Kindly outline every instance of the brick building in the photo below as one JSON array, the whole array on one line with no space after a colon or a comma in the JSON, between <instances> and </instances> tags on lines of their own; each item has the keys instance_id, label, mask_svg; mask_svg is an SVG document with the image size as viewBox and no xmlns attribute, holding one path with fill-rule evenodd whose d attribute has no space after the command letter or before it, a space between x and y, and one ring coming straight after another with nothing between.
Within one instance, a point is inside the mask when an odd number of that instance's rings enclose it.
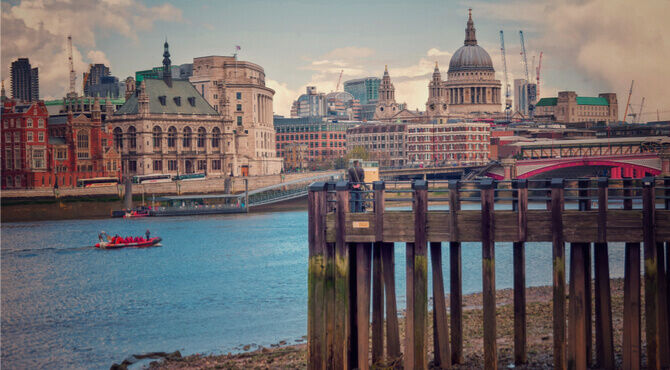
<instances>
[{"instance_id":1,"label":"brick building","mask_svg":"<svg viewBox=\"0 0 670 370\"><path fill-rule=\"evenodd\" d=\"M331 162L337 158L345 156L347 151L346 142L346 134L347 128L360 124L360 122L348 121L341 122L324 120L320 117L288 118L274 117L274 125L276 133L276 149L278 157L285 158L288 146L294 144L302 144L306 145L305 155L304 156L308 162L316 162L320 163Z\"/></svg>"},{"instance_id":2,"label":"brick building","mask_svg":"<svg viewBox=\"0 0 670 370\"><path fill-rule=\"evenodd\" d=\"M380 166L385 167L402 166L406 164L406 148L407 124L397 123L386 123L380 124L368 123L370 124L361 125L347 129L347 150L351 151L356 147L363 147L369 155L369 159L379 161Z\"/></svg>"},{"instance_id":3,"label":"brick building","mask_svg":"<svg viewBox=\"0 0 670 370\"><path fill-rule=\"evenodd\" d=\"M573 91L561 91L556 98L542 98L537 104L535 110L535 117L540 119L544 118L561 123L568 124L583 122L599 122L607 124L618 122L618 108L617 97L615 93L602 93L597 97L580 97Z\"/></svg>"},{"instance_id":4,"label":"brick building","mask_svg":"<svg viewBox=\"0 0 670 370\"><path fill-rule=\"evenodd\" d=\"M408 163L417 163L425 165L472 165L489 163L490 124L486 123L460 122L462 123L438 124L407 124L407 156Z\"/></svg>"}]
</instances>

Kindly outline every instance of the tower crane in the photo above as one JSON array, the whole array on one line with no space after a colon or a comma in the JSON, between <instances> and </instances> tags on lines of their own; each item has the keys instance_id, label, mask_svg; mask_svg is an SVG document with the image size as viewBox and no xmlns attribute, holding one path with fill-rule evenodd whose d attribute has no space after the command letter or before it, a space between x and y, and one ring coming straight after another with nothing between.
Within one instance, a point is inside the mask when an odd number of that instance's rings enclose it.
<instances>
[{"instance_id":1,"label":"tower crane","mask_svg":"<svg viewBox=\"0 0 670 370\"><path fill-rule=\"evenodd\" d=\"M506 62L506 55L504 43L504 35L501 29L500 34L501 52L503 67L505 83L505 107L506 117L509 122L509 118L510 110L512 105L512 101L510 98L510 86L508 80L508 76Z\"/></svg>"},{"instance_id":2,"label":"tower crane","mask_svg":"<svg viewBox=\"0 0 670 370\"><path fill-rule=\"evenodd\" d=\"M539 59L538 64L536 71L536 80L537 88L536 88L538 99L540 95L540 75L542 63L542 59L543 53L542 50L539 55Z\"/></svg>"},{"instance_id":3,"label":"tower crane","mask_svg":"<svg viewBox=\"0 0 670 370\"><path fill-rule=\"evenodd\" d=\"M68 60L70 69L69 74L69 90L67 96L71 98L76 97L75 84L76 77L74 69L73 59L72 38L69 34L67 38L68 46Z\"/></svg>"},{"instance_id":4,"label":"tower crane","mask_svg":"<svg viewBox=\"0 0 670 370\"><path fill-rule=\"evenodd\" d=\"M529 76L527 57L525 46L523 31L521 29L519 32L520 36L520 40L525 71L526 83L528 84L530 83ZM528 100L528 110L531 117L533 116L534 105L532 103L533 101L530 97L528 93L530 89L527 84L527 91L526 95Z\"/></svg>"},{"instance_id":5,"label":"tower crane","mask_svg":"<svg viewBox=\"0 0 670 370\"><path fill-rule=\"evenodd\" d=\"M343 70L341 70L341 73L340 73L336 87L336 92L339 91L339 85L340 85L343 73Z\"/></svg>"},{"instance_id":6,"label":"tower crane","mask_svg":"<svg viewBox=\"0 0 670 370\"><path fill-rule=\"evenodd\" d=\"M627 101L625 112L623 118L625 124L626 120L627 114L630 104L630 99L632 94L634 82L634 80L632 80Z\"/></svg>"},{"instance_id":7,"label":"tower crane","mask_svg":"<svg viewBox=\"0 0 670 370\"><path fill-rule=\"evenodd\" d=\"M638 123L640 123L640 120L643 113L643 109L645 101L645 97L642 97L642 100L640 105L640 109L638 113L637 122Z\"/></svg>"}]
</instances>

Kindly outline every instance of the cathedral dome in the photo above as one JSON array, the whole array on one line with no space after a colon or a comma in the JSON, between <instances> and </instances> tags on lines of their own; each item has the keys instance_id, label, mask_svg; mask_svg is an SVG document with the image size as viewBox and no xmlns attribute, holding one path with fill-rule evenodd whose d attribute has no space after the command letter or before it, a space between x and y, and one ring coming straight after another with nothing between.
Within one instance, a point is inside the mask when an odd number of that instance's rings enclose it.
<instances>
[{"instance_id":1,"label":"cathedral dome","mask_svg":"<svg viewBox=\"0 0 670 370\"><path fill-rule=\"evenodd\" d=\"M469 71L475 70L494 71L491 58L485 49L476 44L474 45L464 45L455 52L450 61L448 72Z\"/></svg>"}]
</instances>

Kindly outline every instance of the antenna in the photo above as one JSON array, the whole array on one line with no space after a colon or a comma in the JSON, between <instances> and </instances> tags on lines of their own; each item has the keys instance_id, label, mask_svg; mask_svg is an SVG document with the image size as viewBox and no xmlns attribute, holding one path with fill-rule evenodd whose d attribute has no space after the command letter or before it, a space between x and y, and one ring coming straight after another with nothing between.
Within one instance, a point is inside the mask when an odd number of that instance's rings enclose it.
<instances>
[{"instance_id":1,"label":"antenna","mask_svg":"<svg viewBox=\"0 0 670 370\"><path fill-rule=\"evenodd\" d=\"M67 94L68 97L76 97L75 84L76 77L74 69L73 58L72 38L69 34L67 38L68 46L68 60L70 69L69 76L69 90Z\"/></svg>"}]
</instances>

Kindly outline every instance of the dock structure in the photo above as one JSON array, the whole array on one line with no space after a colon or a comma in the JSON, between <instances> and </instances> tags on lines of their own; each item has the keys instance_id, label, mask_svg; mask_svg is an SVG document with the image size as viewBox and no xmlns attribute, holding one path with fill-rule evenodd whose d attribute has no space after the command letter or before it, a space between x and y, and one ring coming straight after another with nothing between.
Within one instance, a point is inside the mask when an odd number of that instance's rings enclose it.
<instances>
[{"instance_id":1,"label":"dock structure","mask_svg":"<svg viewBox=\"0 0 670 370\"><path fill-rule=\"evenodd\" d=\"M377 366L409 369L446 368L463 361L461 242L480 242L482 246L482 270L484 369L498 369L495 289L495 252L497 242L513 242L514 336L514 362L519 365L526 362L525 242L551 242L553 274L553 366L558 369L615 368L609 275L608 242L625 242L623 345L622 353L623 367L629 369L647 368L657 369L670 367L669 322L670 262L670 178L646 178L642 179L574 179L445 181L377 182L368 185L365 191L355 190L346 182L315 182L310 187L308 197L309 240L308 301L308 365L309 369L348 368L366 369ZM406 303L404 347L399 336L394 269L394 243L405 243ZM442 249L449 247L450 303L448 316L442 264ZM433 330L428 333L429 287L428 263L432 264ZM428 359L427 339L433 334L434 358ZM566 242L570 247L569 284L566 279ZM590 305L593 292L595 305Z\"/></svg>"}]
</instances>

